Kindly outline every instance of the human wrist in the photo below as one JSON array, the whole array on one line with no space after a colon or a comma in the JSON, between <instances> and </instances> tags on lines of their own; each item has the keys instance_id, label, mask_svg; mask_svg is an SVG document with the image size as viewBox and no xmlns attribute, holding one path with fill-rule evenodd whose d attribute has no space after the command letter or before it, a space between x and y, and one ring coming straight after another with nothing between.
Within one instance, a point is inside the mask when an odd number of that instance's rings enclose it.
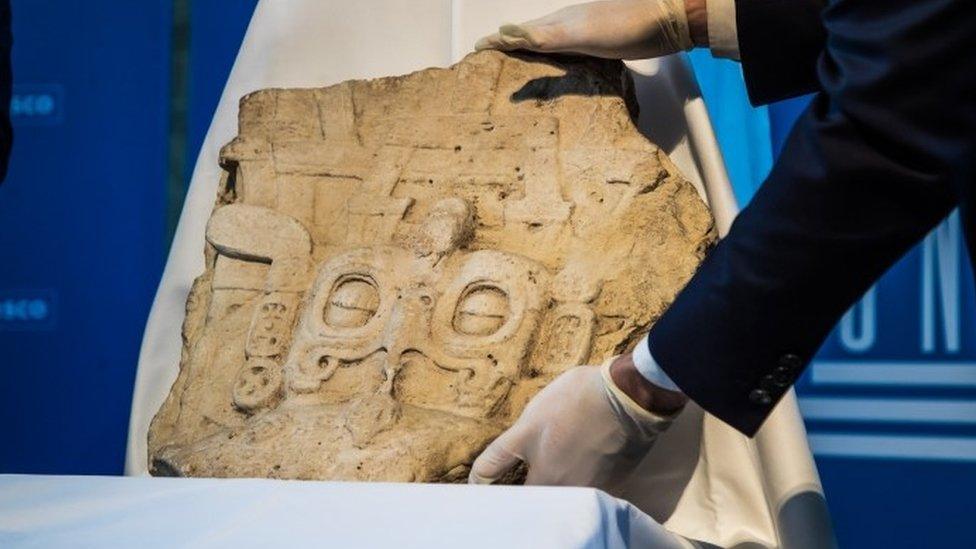
<instances>
[{"instance_id":1,"label":"human wrist","mask_svg":"<svg viewBox=\"0 0 976 549\"><path fill-rule=\"evenodd\" d=\"M707 0L684 0L685 11L688 24L688 28L691 39L693 43L696 47L709 47L708 28L707 5Z\"/></svg>"},{"instance_id":2,"label":"human wrist","mask_svg":"<svg viewBox=\"0 0 976 549\"><path fill-rule=\"evenodd\" d=\"M687 403L688 399L683 393L664 389L648 381L635 367L631 353L626 353L616 358L610 366L610 377L614 384L637 404L647 411L662 416L668 416L677 412Z\"/></svg>"}]
</instances>

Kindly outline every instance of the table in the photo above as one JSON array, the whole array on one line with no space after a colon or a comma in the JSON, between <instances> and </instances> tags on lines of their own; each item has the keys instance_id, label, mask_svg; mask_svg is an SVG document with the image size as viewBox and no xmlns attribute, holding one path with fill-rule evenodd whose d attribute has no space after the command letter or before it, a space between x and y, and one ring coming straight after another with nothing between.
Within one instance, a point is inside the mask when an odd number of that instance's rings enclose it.
<instances>
[{"instance_id":1,"label":"table","mask_svg":"<svg viewBox=\"0 0 976 549\"><path fill-rule=\"evenodd\" d=\"M691 546L627 503L593 489L567 488L320 482L243 479L202 479L32 476L0 475L0 546L7 548L50 547L103 548L248 547L437 548L575 548L644 547L679 548Z\"/></svg>"}]
</instances>

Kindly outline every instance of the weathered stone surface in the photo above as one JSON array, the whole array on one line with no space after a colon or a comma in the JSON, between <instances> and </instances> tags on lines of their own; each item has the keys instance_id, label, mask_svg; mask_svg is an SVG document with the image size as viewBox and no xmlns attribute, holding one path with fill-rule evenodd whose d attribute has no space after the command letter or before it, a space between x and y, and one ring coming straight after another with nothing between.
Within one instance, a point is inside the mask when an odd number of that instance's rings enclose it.
<instances>
[{"instance_id":1,"label":"weathered stone surface","mask_svg":"<svg viewBox=\"0 0 976 549\"><path fill-rule=\"evenodd\" d=\"M714 237L711 216L693 188L660 150L638 133L632 121L637 111L629 80L620 63L572 58L519 57L483 51L448 69L431 69L400 77L348 82L322 89L257 91L241 100L239 136L221 151L226 174L207 233L207 270L195 283L188 301L180 375L149 430L150 463L154 474L371 480L462 481L472 460L489 441L514 420L532 394L572 365L599 362L634 345L691 276Z\"/></svg>"}]
</instances>

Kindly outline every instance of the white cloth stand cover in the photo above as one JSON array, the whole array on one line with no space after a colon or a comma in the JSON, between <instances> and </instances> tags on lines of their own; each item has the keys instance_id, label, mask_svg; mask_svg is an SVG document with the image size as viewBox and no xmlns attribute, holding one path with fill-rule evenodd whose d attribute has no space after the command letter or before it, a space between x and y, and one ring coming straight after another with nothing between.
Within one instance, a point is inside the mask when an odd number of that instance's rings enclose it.
<instances>
[{"instance_id":1,"label":"white cloth stand cover","mask_svg":"<svg viewBox=\"0 0 976 549\"><path fill-rule=\"evenodd\" d=\"M335 0L261 0L256 8L198 158L168 260L150 315L141 349L130 421L126 466L127 475L147 475L147 435L149 424L177 376L185 302L193 279L204 271L203 250L205 226L213 206L221 170L217 162L219 149L237 134L238 99L253 90L271 87L320 87L350 79L398 75L431 66L448 66L470 52L475 40L503 23L536 17L573 2L564 0L364 0L352 3ZM819 480L793 393L786 396L754 439L749 439L691 405L648 455L642 475L625 497L651 516L636 513L655 528L658 521L680 535L725 547L751 543L764 547L829 547L833 538ZM720 232L724 235L738 209L715 138L692 72L683 56L674 57L630 63L641 109L639 128L667 152L710 205ZM533 504L530 492L497 487L500 504L515 518ZM594 517L604 516L622 503L602 495L598 501L611 503ZM508 526L500 524L485 535L497 534L500 547ZM394 498L399 489L424 494L418 488L384 485ZM558 512L531 507L533 517ZM368 505L361 509L369 517Z\"/></svg>"},{"instance_id":2,"label":"white cloth stand cover","mask_svg":"<svg viewBox=\"0 0 976 549\"><path fill-rule=\"evenodd\" d=\"M429 549L434 548L471 549L614 548L618 547L680 549L692 546L627 503L590 488L492 487L457 485L313 482L252 479L193 479L96 477L0 476L0 547L11 549L71 547L96 549L253 548Z\"/></svg>"}]
</instances>

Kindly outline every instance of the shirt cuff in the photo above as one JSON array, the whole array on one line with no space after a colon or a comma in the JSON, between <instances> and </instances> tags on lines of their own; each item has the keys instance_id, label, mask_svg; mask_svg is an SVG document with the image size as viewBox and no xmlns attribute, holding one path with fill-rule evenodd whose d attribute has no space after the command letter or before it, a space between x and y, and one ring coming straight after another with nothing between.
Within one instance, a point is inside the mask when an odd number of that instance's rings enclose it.
<instances>
[{"instance_id":1,"label":"shirt cuff","mask_svg":"<svg viewBox=\"0 0 976 549\"><path fill-rule=\"evenodd\" d=\"M650 353L647 335L637 345L632 354L633 363L640 374L651 383L661 388L672 391L681 392L681 390L660 367Z\"/></svg>"},{"instance_id":2,"label":"shirt cuff","mask_svg":"<svg viewBox=\"0 0 976 549\"><path fill-rule=\"evenodd\" d=\"M706 0L707 21L709 46L713 56L740 60L737 32L735 0Z\"/></svg>"}]
</instances>

